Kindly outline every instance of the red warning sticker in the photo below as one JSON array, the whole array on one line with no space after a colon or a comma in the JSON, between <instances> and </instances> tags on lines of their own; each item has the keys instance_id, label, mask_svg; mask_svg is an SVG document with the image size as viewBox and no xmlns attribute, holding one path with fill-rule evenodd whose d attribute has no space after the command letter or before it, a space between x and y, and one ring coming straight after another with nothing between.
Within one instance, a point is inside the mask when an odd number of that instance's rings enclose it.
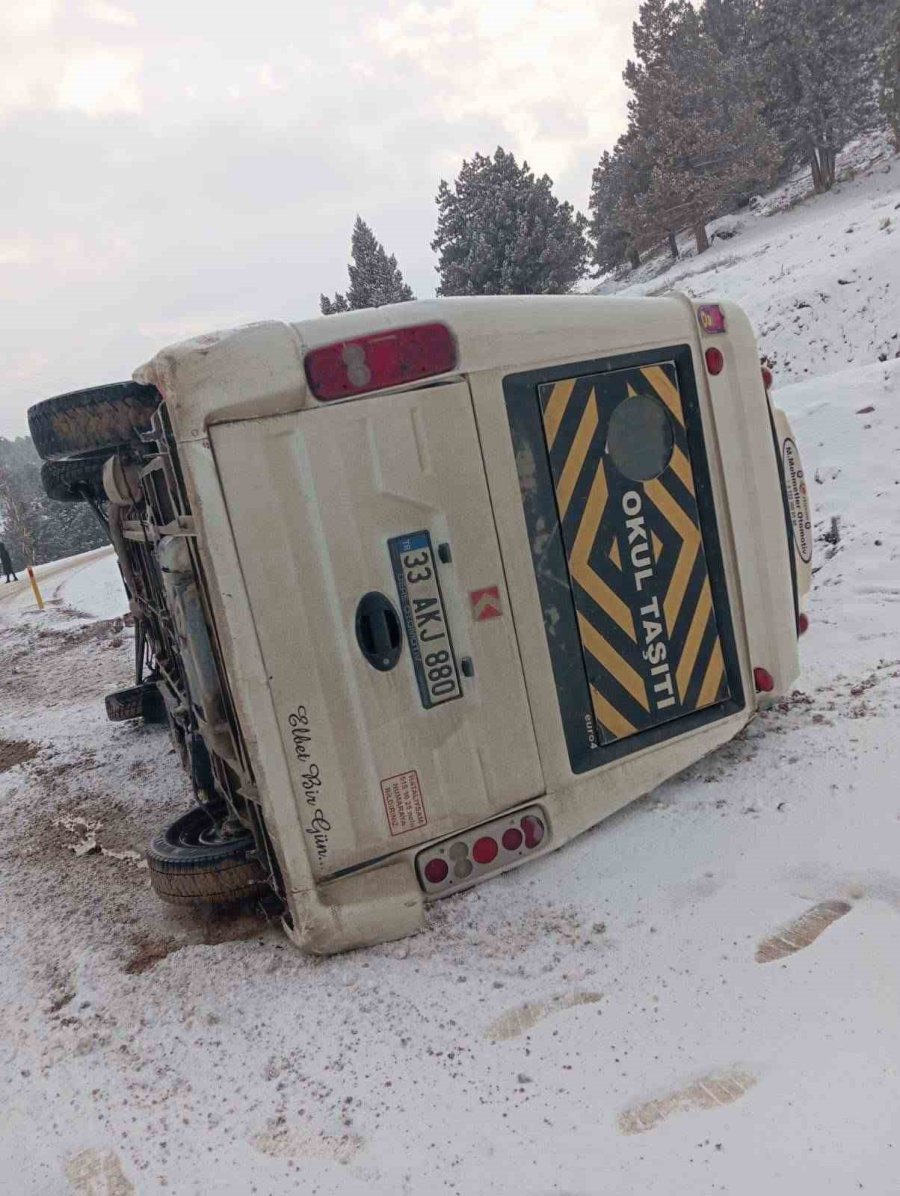
<instances>
[{"instance_id":1,"label":"red warning sticker","mask_svg":"<svg viewBox=\"0 0 900 1196\"><path fill-rule=\"evenodd\" d=\"M502 616L502 608L498 585L495 585L475 590L470 592L470 600L474 621L484 621Z\"/></svg>"},{"instance_id":2,"label":"red warning sticker","mask_svg":"<svg viewBox=\"0 0 900 1196\"><path fill-rule=\"evenodd\" d=\"M417 771L411 770L380 781L386 814L392 836L400 835L427 825L427 819Z\"/></svg>"}]
</instances>

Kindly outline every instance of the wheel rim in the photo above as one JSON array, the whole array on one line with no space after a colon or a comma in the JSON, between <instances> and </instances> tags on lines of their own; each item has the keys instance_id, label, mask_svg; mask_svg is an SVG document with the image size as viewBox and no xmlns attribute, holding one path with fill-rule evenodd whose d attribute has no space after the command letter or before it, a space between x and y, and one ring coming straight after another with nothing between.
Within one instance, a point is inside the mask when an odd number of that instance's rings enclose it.
<instances>
[{"instance_id":1,"label":"wheel rim","mask_svg":"<svg viewBox=\"0 0 900 1196\"><path fill-rule=\"evenodd\" d=\"M206 810L197 810L197 817L187 819L179 826L170 829L176 832L173 838L175 846L192 849L230 846L245 839L249 841L252 837L243 827L238 834L227 833L226 822L216 824Z\"/></svg>"},{"instance_id":2,"label":"wheel rim","mask_svg":"<svg viewBox=\"0 0 900 1196\"><path fill-rule=\"evenodd\" d=\"M250 837L247 831L243 828L236 834L228 833L224 826L214 824L202 830L196 838L199 845L210 847L215 847L232 844L236 842Z\"/></svg>"}]
</instances>

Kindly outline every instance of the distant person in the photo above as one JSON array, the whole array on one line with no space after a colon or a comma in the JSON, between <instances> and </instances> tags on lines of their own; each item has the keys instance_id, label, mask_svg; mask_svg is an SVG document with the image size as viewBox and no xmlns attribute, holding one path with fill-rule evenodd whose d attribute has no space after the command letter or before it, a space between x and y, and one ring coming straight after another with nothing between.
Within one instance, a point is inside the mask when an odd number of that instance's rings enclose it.
<instances>
[{"instance_id":1,"label":"distant person","mask_svg":"<svg viewBox=\"0 0 900 1196\"><path fill-rule=\"evenodd\" d=\"M0 572L5 573L5 583L7 584L11 581L17 581L18 579L12 568L12 563L7 549L4 543L0 540Z\"/></svg>"}]
</instances>

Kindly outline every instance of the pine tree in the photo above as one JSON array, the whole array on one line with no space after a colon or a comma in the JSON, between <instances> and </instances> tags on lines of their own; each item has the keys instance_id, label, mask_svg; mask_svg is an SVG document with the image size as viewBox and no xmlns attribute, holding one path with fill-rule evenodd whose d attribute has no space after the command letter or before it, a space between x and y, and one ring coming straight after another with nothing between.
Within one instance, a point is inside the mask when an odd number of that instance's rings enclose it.
<instances>
[{"instance_id":1,"label":"pine tree","mask_svg":"<svg viewBox=\"0 0 900 1196\"><path fill-rule=\"evenodd\" d=\"M748 101L756 101L759 105L758 111L762 114L762 104L760 97L764 92L764 83L759 78L755 66L753 36L754 21L760 0L703 0L699 13L704 38L713 44L721 57L723 68L718 74L723 90L721 99L727 113L739 108Z\"/></svg>"},{"instance_id":2,"label":"pine tree","mask_svg":"<svg viewBox=\"0 0 900 1196\"><path fill-rule=\"evenodd\" d=\"M650 165L638 139L630 131L620 137L612 153L605 151L593 173L589 208L592 214L590 229L594 247L593 260L601 272L612 270L625 260L635 269L640 263L641 250L648 247L644 230L645 220L639 198L649 187Z\"/></svg>"},{"instance_id":3,"label":"pine tree","mask_svg":"<svg viewBox=\"0 0 900 1196\"><path fill-rule=\"evenodd\" d=\"M886 118L890 127L896 149L900 152L900 3L897 3L891 16L886 38L879 58L880 93L879 98L881 111Z\"/></svg>"},{"instance_id":4,"label":"pine tree","mask_svg":"<svg viewBox=\"0 0 900 1196\"><path fill-rule=\"evenodd\" d=\"M765 91L767 120L779 138L789 163L807 162L816 192L828 191L834 184L837 153L851 136L873 120L874 98L872 60L873 15L882 9L884 0L760 0L751 28L760 85Z\"/></svg>"},{"instance_id":5,"label":"pine tree","mask_svg":"<svg viewBox=\"0 0 900 1196\"><path fill-rule=\"evenodd\" d=\"M629 109L632 131L650 163L649 181L640 203L645 232L660 237L685 226L693 232L699 253L709 247L706 225L710 218L731 206L739 196L771 180L778 150L761 119L760 106L729 64L688 0L648 0L640 6L640 24L635 26L636 61L627 63L624 78L632 93Z\"/></svg>"},{"instance_id":6,"label":"pine tree","mask_svg":"<svg viewBox=\"0 0 900 1196\"><path fill-rule=\"evenodd\" d=\"M625 83L635 93L643 80L670 60L672 45L690 7L688 0L644 0L640 5L638 20L632 25L635 59L627 62L624 74Z\"/></svg>"},{"instance_id":7,"label":"pine tree","mask_svg":"<svg viewBox=\"0 0 900 1196\"><path fill-rule=\"evenodd\" d=\"M442 179L437 197L438 223L432 247L439 256L440 295L557 294L567 293L586 271L589 249L585 234L587 220L568 203L559 201L552 193L552 180L546 175L536 179L526 161L519 166L513 154L498 147L493 157L475 154L471 161L464 161L452 188Z\"/></svg>"},{"instance_id":8,"label":"pine tree","mask_svg":"<svg viewBox=\"0 0 900 1196\"><path fill-rule=\"evenodd\" d=\"M704 0L700 10L701 21L705 32L712 40L721 54L730 62L739 62L748 58L751 50L751 31L753 18L760 0Z\"/></svg>"},{"instance_id":9,"label":"pine tree","mask_svg":"<svg viewBox=\"0 0 900 1196\"><path fill-rule=\"evenodd\" d=\"M0 439L0 538L7 546L15 567L58 559L101 546L109 541L86 503L57 503L46 496L40 480L40 459L29 437L20 437L13 440Z\"/></svg>"},{"instance_id":10,"label":"pine tree","mask_svg":"<svg viewBox=\"0 0 900 1196\"><path fill-rule=\"evenodd\" d=\"M404 281L395 256L389 256L368 225L357 215L351 238L351 262L348 266L350 286L346 294L337 293L332 300L323 294L320 298L321 311L324 315L408 301L415 297L411 289Z\"/></svg>"}]
</instances>

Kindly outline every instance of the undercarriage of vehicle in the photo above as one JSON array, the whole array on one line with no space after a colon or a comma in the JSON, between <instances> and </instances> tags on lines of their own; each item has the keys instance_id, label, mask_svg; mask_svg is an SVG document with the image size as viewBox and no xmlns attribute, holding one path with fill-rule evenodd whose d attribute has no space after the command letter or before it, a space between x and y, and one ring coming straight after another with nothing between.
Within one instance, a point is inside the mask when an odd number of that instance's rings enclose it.
<instances>
[{"instance_id":1,"label":"undercarriage of vehicle","mask_svg":"<svg viewBox=\"0 0 900 1196\"><path fill-rule=\"evenodd\" d=\"M45 460L42 475L48 495L62 501L87 501L104 525L117 556L134 623L135 685L107 696L107 714L114 721L134 718L167 723L174 743L198 804L152 840L147 853L151 882L161 899L179 905L204 905L265 897L275 904L281 887L277 863L256 802L252 771L237 722L210 611L193 520L166 411L156 388L125 382L66 395L41 403L29 413L34 443Z\"/></svg>"}]
</instances>

